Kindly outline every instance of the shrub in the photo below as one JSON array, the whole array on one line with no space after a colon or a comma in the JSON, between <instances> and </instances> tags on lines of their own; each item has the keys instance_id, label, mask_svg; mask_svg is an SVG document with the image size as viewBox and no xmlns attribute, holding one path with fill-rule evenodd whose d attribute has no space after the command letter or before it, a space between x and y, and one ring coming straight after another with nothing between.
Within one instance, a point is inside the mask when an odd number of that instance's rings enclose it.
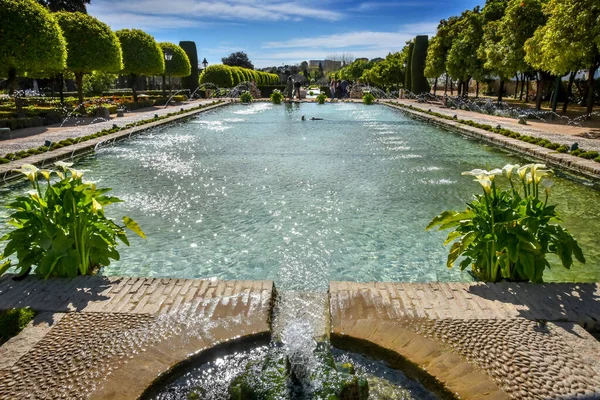
<instances>
[{"instance_id":1,"label":"shrub","mask_svg":"<svg viewBox=\"0 0 600 400\"><path fill-rule=\"evenodd\" d=\"M574 149L576 150L570 151L569 155L570 154L574 156L580 156L578 155L582 154L582 150L578 149Z\"/></svg>"},{"instance_id":2,"label":"shrub","mask_svg":"<svg viewBox=\"0 0 600 400\"><path fill-rule=\"evenodd\" d=\"M369 105L370 105L374 102L375 98L375 97L372 93L368 92L366 92L363 96L363 103Z\"/></svg>"},{"instance_id":3,"label":"shrub","mask_svg":"<svg viewBox=\"0 0 600 400\"><path fill-rule=\"evenodd\" d=\"M243 103L251 103L253 100L253 98L249 91L244 91L240 96L240 101Z\"/></svg>"},{"instance_id":4,"label":"shrub","mask_svg":"<svg viewBox=\"0 0 600 400\"><path fill-rule=\"evenodd\" d=\"M70 168L72 164L58 162L60 171L40 170L32 165L27 164L15 171L22 172L31 182L34 189L27 194L18 198L8 206L14 211L9 217L11 225L16 227L2 238L8 242L2 254L2 259L6 259L16 253L18 260L16 267L19 275L28 275L35 265L35 274L45 278L52 276L74 276L92 274L101 266L110 265L110 259L119 260L119 253L116 248L118 239L127 245L129 244L124 228L128 228L144 238L144 234L136 223L128 217L123 217L124 226L120 226L104 216L104 208L113 203L122 201L117 198L104 195L110 188L97 188L95 183L83 181L83 172ZM0 276L11 267L11 260L7 259L0 267Z\"/></svg>"},{"instance_id":5,"label":"shrub","mask_svg":"<svg viewBox=\"0 0 600 400\"><path fill-rule=\"evenodd\" d=\"M587 159L594 159L600 156L600 154L596 151L585 151L579 155L579 157Z\"/></svg>"},{"instance_id":6,"label":"shrub","mask_svg":"<svg viewBox=\"0 0 600 400\"><path fill-rule=\"evenodd\" d=\"M325 93L321 93L316 97L318 104L324 104L327 98L327 95Z\"/></svg>"},{"instance_id":7,"label":"shrub","mask_svg":"<svg viewBox=\"0 0 600 400\"><path fill-rule=\"evenodd\" d=\"M555 143L549 143L544 146L544 147L552 150L557 150L560 146L559 144Z\"/></svg>"},{"instance_id":8,"label":"shrub","mask_svg":"<svg viewBox=\"0 0 600 400\"><path fill-rule=\"evenodd\" d=\"M168 42L157 43L163 52L164 53L168 48L172 53L172 59L169 61L165 61L165 69L162 75L169 75L175 77L183 77L191 75L191 66L190 61L185 51L179 46L175 44Z\"/></svg>"},{"instance_id":9,"label":"shrub","mask_svg":"<svg viewBox=\"0 0 600 400\"><path fill-rule=\"evenodd\" d=\"M29 307L23 308L15 308L8 310L0 311L0 346L12 337L17 335L20 331L24 329L35 316L35 312Z\"/></svg>"},{"instance_id":10,"label":"shrub","mask_svg":"<svg viewBox=\"0 0 600 400\"><path fill-rule=\"evenodd\" d=\"M462 174L474 176L483 188L483 194L475 196L474 200L467 204L467 208L464 212L446 211L434 218L426 228L454 229L448 236L445 245L454 241L447 258L447 266L451 268L459 257L464 257L460 264L461 271L471 266L474 275L480 280L494 282L502 280L542 282L544 269L550 266L545 256L549 253L556 254L565 268L570 268L573 262L573 255L580 263L585 263L585 258L575 238L565 229L553 222L559 220L556 205L547 205L551 183L543 179L552 173L542 164L530 164L522 167L515 165L506 165L502 170L498 169L490 171L474 170ZM511 187L507 189L501 189L496 185L495 176L502 175L504 170ZM514 183L511 177L516 168L519 178Z\"/></svg>"},{"instance_id":11,"label":"shrub","mask_svg":"<svg viewBox=\"0 0 600 400\"><path fill-rule=\"evenodd\" d=\"M569 149L567 146L563 145L559 146L556 150L557 152L562 153L566 153L570 150Z\"/></svg>"},{"instance_id":12,"label":"shrub","mask_svg":"<svg viewBox=\"0 0 600 400\"><path fill-rule=\"evenodd\" d=\"M233 86L233 80L230 66L222 65L211 65L206 68L200 75L200 84L211 83L222 88L229 88Z\"/></svg>"},{"instance_id":13,"label":"shrub","mask_svg":"<svg viewBox=\"0 0 600 400\"><path fill-rule=\"evenodd\" d=\"M279 92L276 88L270 96L270 100L271 100L273 104L281 104L281 103L284 98L284 96L280 90Z\"/></svg>"}]
</instances>

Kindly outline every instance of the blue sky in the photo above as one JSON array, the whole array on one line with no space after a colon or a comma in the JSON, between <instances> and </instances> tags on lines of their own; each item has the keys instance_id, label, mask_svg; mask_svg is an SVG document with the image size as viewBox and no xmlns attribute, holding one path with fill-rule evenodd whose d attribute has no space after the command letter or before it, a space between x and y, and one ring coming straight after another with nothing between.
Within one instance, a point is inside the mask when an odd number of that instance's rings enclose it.
<instances>
[{"instance_id":1,"label":"blue sky","mask_svg":"<svg viewBox=\"0 0 600 400\"><path fill-rule=\"evenodd\" d=\"M139 28L151 34L158 40L177 43L181 40L192 40L196 42L199 58L206 57L210 64L221 64L221 58L235 51L246 51L256 68L286 64L295 64L305 60L327 58L332 55L351 54L355 57L385 57L387 53L401 50L405 42L418 34L433 34L440 19L459 14L464 10L484 3L484 1L470 0L442 1L438 0L376 1L371 2L328 0L283 1L277 0L93 0L87 11L116 30L123 28Z\"/></svg>"}]
</instances>

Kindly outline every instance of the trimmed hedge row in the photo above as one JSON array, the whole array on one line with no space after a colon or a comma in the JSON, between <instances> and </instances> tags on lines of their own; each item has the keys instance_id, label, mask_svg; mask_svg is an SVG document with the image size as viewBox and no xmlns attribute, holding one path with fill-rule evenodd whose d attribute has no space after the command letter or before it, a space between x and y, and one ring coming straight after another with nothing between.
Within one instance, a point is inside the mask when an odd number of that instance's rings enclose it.
<instances>
[{"instance_id":1,"label":"trimmed hedge row","mask_svg":"<svg viewBox=\"0 0 600 400\"><path fill-rule=\"evenodd\" d=\"M125 126L107 129L88 135L82 137L65 139L58 142L52 143L50 147L44 146L21 151L14 153L9 153L0 158L0 164L4 164L31 156L40 154L67 146L83 142L120 131L120 130L127 129L168 118L174 116L183 114L217 104L222 103L222 99L205 105L201 105L190 109L169 113L160 117L148 119L125 125Z\"/></svg>"},{"instance_id":2,"label":"trimmed hedge row","mask_svg":"<svg viewBox=\"0 0 600 400\"><path fill-rule=\"evenodd\" d=\"M459 119L435 112L414 107L411 105L407 106L402 104L392 102L388 102L388 104L414 110L420 112L440 118L481 129L526 142L550 149L555 150L560 153L567 153L571 155L600 162L600 153L596 151L587 151L579 148L571 151L567 146L552 142L546 139L521 134L517 132L508 129L495 127L486 124L482 124L469 120Z\"/></svg>"},{"instance_id":3,"label":"trimmed hedge row","mask_svg":"<svg viewBox=\"0 0 600 400\"><path fill-rule=\"evenodd\" d=\"M254 82L258 85L276 85L280 84L280 80L279 75L240 67L234 67L226 65L210 65L201 74L199 80L200 84L212 83L220 87L226 88L233 87L243 82Z\"/></svg>"}]
</instances>

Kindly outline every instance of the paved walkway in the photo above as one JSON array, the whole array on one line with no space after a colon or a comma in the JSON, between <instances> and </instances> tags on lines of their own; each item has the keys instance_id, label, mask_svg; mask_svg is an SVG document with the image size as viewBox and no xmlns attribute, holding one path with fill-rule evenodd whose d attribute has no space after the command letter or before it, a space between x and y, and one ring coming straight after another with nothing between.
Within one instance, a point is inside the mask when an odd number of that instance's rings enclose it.
<instances>
[{"instance_id":1,"label":"paved walkway","mask_svg":"<svg viewBox=\"0 0 600 400\"><path fill-rule=\"evenodd\" d=\"M546 139L561 144L570 145L577 142L582 149L589 150L593 150L600 151L600 139L585 138L588 136L595 136L600 135L600 130L595 128L590 128L562 125L531 120L527 121L528 125L520 125L516 119L489 115L465 110L446 108L436 104L424 103L420 103L414 100L404 99L400 99L391 101L406 105L412 105L415 109L428 110L449 116L457 115L458 119L471 120L483 124L495 126L499 124L503 127L522 134Z\"/></svg>"},{"instance_id":2,"label":"paved walkway","mask_svg":"<svg viewBox=\"0 0 600 400\"><path fill-rule=\"evenodd\" d=\"M51 398L136 399L161 374L198 351L248 336L269 336L273 283L265 281L235 281L128 278L82 277L73 280L51 279L45 282L30 277L19 283L6 278L0 278L0 309L28 306L40 312L32 325L0 348L0 399Z\"/></svg>"},{"instance_id":3,"label":"paved walkway","mask_svg":"<svg viewBox=\"0 0 600 400\"><path fill-rule=\"evenodd\" d=\"M43 127L29 128L13 131L13 139L0 140L0 155L3 155L42 146L46 140L53 142L71 138L76 138L92 134L102 130L112 128L114 123L121 126L153 118L155 114L162 116L175 111L191 109L203 104L207 104L212 103L213 99L206 100L192 101L180 105L165 107L153 107L150 109L144 109L126 113L124 117L118 118L113 115L110 120L106 121L99 119L78 119L73 122L68 121L62 126L59 124ZM95 121L92 125L89 123Z\"/></svg>"},{"instance_id":4,"label":"paved walkway","mask_svg":"<svg viewBox=\"0 0 600 400\"><path fill-rule=\"evenodd\" d=\"M555 284L535 285L531 284L395 283L360 283L332 282L330 287L332 328L332 342L339 347L376 353L395 365L402 366L397 357L410 361L437 378L448 389L464 398L567 399L575 398L600 399L600 344L577 323L600 328L600 284Z\"/></svg>"}]
</instances>

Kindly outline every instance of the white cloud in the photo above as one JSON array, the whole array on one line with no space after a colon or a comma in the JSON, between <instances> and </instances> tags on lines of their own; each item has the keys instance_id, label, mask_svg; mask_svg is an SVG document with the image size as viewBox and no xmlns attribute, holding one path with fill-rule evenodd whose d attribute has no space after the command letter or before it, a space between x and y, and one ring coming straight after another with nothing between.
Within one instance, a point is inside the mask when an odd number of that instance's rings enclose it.
<instances>
[{"instance_id":1,"label":"white cloud","mask_svg":"<svg viewBox=\"0 0 600 400\"><path fill-rule=\"evenodd\" d=\"M229 21L233 22L256 21L277 21L281 20L290 21L297 21L309 18L318 20L335 21L344 17L341 13L313 6L309 2L305 3L287 2L280 0L170 0L166 2L162 0L106 0L92 3L88 8L90 14L106 22L114 29L129 27L152 30L186 27L204 27L210 25L211 21Z\"/></svg>"}]
</instances>

